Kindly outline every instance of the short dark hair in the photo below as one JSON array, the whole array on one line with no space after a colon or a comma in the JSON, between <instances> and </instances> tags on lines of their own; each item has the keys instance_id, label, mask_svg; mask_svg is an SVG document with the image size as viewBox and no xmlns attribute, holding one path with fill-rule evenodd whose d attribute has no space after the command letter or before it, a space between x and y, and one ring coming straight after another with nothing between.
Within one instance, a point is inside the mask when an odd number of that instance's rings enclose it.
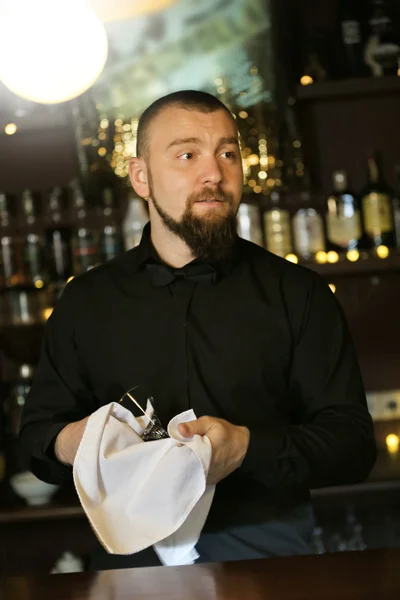
<instances>
[{"instance_id":1,"label":"short dark hair","mask_svg":"<svg viewBox=\"0 0 400 600\"><path fill-rule=\"evenodd\" d=\"M196 110L206 113L213 112L217 110L224 110L233 118L232 114L226 106L216 97L206 92L191 90L182 90L167 95L160 98L155 101L144 111L139 120L137 132L137 150L136 155L140 157L148 155L148 132L151 122L159 115L161 111L170 106L175 106L183 108L187 110Z\"/></svg>"}]
</instances>

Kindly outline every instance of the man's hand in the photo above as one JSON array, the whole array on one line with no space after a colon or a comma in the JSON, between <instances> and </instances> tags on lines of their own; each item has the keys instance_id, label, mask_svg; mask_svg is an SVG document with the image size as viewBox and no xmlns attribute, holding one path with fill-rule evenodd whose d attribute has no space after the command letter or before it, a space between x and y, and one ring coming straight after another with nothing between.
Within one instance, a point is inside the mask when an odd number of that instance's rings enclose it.
<instances>
[{"instance_id":1,"label":"man's hand","mask_svg":"<svg viewBox=\"0 0 400 600\"><path fill-rule=\"evenodd\" d=\"M193 421L181 424L178 427L180 434L189 438L197 434L201 436L206 435L210 440L212 447L212 457L207 480L207 485L216 484L235 470L241 466L248 448L250 437L250 431L245 427L237 426L232 424L225 420L213 417L205 416Z\"/></svg>"},{"instance_id":2,"label":"man's hand","mask_svg":"<svg viewBox=\"0 0 400 600\"><path fill-rule=\"evenodd\" d=\"M87 424L89 417L87 417L79 421L71 423L64 427L59 433L56 439L54 447L56 457L58 461L66 465L73 465L77 451Z\"/></svg>"}]
</instances>

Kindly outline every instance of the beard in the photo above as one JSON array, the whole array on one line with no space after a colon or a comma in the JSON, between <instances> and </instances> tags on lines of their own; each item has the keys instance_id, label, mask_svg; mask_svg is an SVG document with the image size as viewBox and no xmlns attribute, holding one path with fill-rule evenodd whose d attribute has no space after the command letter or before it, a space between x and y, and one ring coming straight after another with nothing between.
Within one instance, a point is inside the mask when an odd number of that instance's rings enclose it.
<instances>
[{"instance_id":1,"label":"beard","mask_svg":"<svg viewBox=\"0 0 400 600\"><path fill-rule=\"evenodd\" d=\"M236 214L233 209L233 197L220 190L216 191L211 188L205 188L199 193L190 195L187 199L185 210L180 220L176 220L165 212L156 199L154 192L154 188L150 175L149 179L150 197L154 207L166 228L183 240L196 258L211 261L218 261L228 258L232 251L237 239L237 227ZM201 218L193 213L194 202L209 199L215 199L229 204L229 212L224 214L214 214L212 208L209 214L205 214Z\"/></svg>"}]
</instances>

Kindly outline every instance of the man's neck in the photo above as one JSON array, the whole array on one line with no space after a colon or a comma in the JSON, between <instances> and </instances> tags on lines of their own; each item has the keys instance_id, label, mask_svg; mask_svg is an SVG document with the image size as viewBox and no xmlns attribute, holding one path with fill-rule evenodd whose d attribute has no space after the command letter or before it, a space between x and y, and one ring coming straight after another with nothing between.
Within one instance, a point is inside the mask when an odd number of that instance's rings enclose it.
<instances>
[{"instance_id":1,"label":"man's neck","mask_svg":"<svg viewBox=\"0 0 400 600\"><path fill-rule=\"evenodd\" d=\"M180 268L191 262L195 258L185 242L175 234L167 229L163 223L157 219L151 219L151 241L157 253L163 262L172 267L176 268Z\"/></svg>"}]
</instances>

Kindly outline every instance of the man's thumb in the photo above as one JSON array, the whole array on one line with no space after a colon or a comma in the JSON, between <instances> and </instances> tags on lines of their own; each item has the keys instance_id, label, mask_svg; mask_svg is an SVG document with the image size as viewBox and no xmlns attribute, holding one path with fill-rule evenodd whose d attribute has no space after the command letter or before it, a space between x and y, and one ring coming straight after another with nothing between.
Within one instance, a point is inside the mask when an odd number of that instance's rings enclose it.
<instances>
[{"instance_id":1,"label":"man's thumb","mask_svg":"<svg viewBox=\"0 0 400 600\"><path fill-rule=\"evenodd\" d=\"M209 416L203 416L195 420L179 424L178 429L179 433L185 437L190 438L197 434L201 436L205 435L210 428L211 422Z\"/></svg>"},{"instance_id":2,"label":"man's thumb","mask_svg":"<svg viewBox=\"0 0 400 600\"><path fill-rule=\"evenodd\" d=\"M178 430L180 434L184 437L189 438L193 437L197 432L196 433L195 421L191 421L193 422L188 422L179 424L178 426Z\"/></svg>"}]
</instances>

